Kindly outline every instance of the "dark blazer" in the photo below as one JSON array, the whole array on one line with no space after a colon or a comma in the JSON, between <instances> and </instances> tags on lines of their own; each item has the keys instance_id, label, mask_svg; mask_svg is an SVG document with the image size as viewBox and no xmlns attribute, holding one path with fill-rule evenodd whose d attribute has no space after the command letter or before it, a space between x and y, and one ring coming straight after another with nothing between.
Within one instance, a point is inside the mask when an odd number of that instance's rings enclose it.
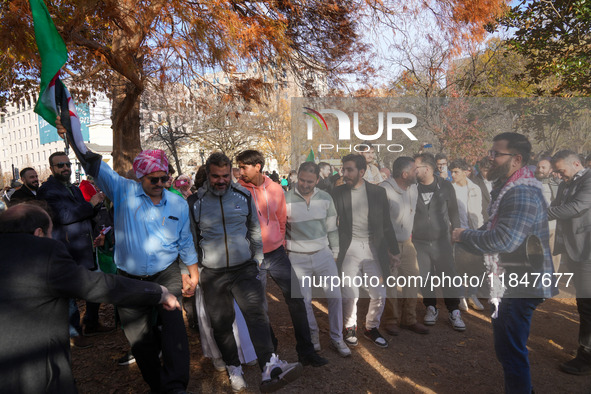
<instances>
[{"instance_id":1,"label":"dark blazer","mask_svg":"<svg viewBox=\"0 0 591 394\"><path fill-rule=\"evenodd\" d=\"M17 190L11 195L9 205L11 206L20 203L36 199L36 195L29 189L24 185L22 187Z\"/></svg>"},{"instance_id":2,"label":"dark blazer","mask_svg":"<svg viewBox=\"0 0 591 394\"><path fill-rule=\"evenodd\" d=\"M71 186L72 193L69 192L65 185L57 180L51 175L48 180L40 187L36 197L40 200L45 200L48 204L51 210L54 227L53 230L53 238L62 241L66 246L69 252L77 263L82 265L89 269L95 269L96 267L93 255L93 235L92 237L93 225L91 219L96 215L99 205L96 211L91 204L85 200L82 193L78 187Z\"/></svg>"},{"instance_id":3,"label":"dark blazer","mask_svg":"<svg viewBox=\"0 0 591 394\"><path fill-rule=\"evenodd\" d=\"M369 226L373 235L370 241L378 253L378 259L383 273L389 273L390 269L388 252L394 255L399 254L398 242L390 219L389 206L385 189L379 186L365 182L368 200L369 214ZM353 213L351 198L351 189L346 185L342 185L335 188L333 192L333 198L338 217L339 249L339 254L337 260L337 265L340 268L352 240Z\"/></svg>"},{"instance_id":4,"label":"dark blazer","mask_svg":"<svg viewBox=\"0 0 591 394\"><path fill-rule=\"evenodd\" d=\"M79 298L98 303L110 303L127 306L158 305L163 292L158 284L138 281L97 272L92 272L74 262L62 243L48 238L41 238L26 234L1 234L0 239L0 343L0 391L8 393L75 393L76 389L70 365L70 351L68 325L69 298Z\"/></svg>"},{"instance_id":5,"label":"dark blazer","mask_svg":"<svg viewBox=\"0 0 591 394\"><path fill-rule=\"evenodd\" d=\"M491 196L486 186L483 178L480 173L470 179L474 182L474 183L480 187L482 194L482 213L484 222L488 221L488 206L490 202Z\"/></svg>"},{"instance_id":6,"label":"dark blazer","mask_svg":"<svg viewBox=\"0 0 591 394\"><path fill-rule=\"evenodd\" d=\"M563 181L559 186L556 198L548 209L548 216L549 220L557 219L557 224L555 242L553 253L555 255L563 253L567 253L569 258L576 262L591 262L591 170L588 169L583 175L568 184Z\"/></svg>"}]
</instances>

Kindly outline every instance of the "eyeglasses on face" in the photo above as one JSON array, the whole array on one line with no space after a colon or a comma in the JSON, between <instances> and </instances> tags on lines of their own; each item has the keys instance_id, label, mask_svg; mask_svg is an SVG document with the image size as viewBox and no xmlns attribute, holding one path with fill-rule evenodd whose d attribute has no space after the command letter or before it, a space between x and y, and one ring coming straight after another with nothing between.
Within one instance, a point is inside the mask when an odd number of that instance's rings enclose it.
<instances>
[{"instance_id":1,"label":"eyeglasses on face","mask_svg":"<svg viewBox=\"0 0 591 394\"><path fill-rule=\"evenodd\" d=\"M504 153L493 150L489 150L488 152L488 156L493 159L494 159L499 156L514 156L517 154L509 153Z\"/></svg>"},{"instance_id":2,"label":"eyeglasses on face","mask_svg":"<svg viewBox=\"0 0 591 394\"><path fill-rule=\"evenodd\" d=\"M148 177L149 180L152 185L156 185L160 182L159 181L163 183L163 184L167 182L171 178L167 175L159 177Z\"/></svg>"},{"instance_id":3,"label":"eyeglasses on face","mask_svg":"<svg viewBox=\"0 0 591 394\"><path fill-rule=\"evenodd\" d=\"M59 163L55 163L54 166L60 169L64 167L65 165L67 168L71 168L72 163L70 162L57 162Z\"/></svg>"}]
</instances>

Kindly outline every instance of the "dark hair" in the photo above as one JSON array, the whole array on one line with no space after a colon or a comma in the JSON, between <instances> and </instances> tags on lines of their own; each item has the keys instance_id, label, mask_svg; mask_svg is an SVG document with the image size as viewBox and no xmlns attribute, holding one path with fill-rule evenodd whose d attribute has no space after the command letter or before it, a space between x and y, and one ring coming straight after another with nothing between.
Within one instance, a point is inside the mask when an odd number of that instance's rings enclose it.
<instances>
[{"instance_id":1,"label":"dark hair","mask_svg":"<svg viewBox=\"0 0 591 394\"><path fill-rule=\"evenodd\" d=\"M265 163L265 159L263 154L256 150L246 150L236 155L236 162L255 166L256 164L260 164L260 171L262 172Z\"/></svg>"},{"instance_id":2,"label":"dark hair","mask_svg":"<svg viewBox=\"0 0 591 394\"><path fill-rule=\"evenodd\" d=\"M432 153L421 153L414 156L414 159L420 159L422 163L429 165L432 169L433 171L437 171L436 159L435 158Z\"/></svg>"},{"instance_id":3,"label":"dark hair","mask_svg":"<svg viewBox=\"0 0 591 394\"><path fill-rule=\"evenodd\" d=\"M220 167L230 166L231 169L231 162L229 158L224 154L220 152L216 152L212 154L211 154L206 161L205 166L206 173L209 174L211 165L214 165Z\"/></svg>"},{"instance_id":4,"label":"dark hair","mask_svg":"<svg viewBox=\"0 0 591 394\"><path fill-rule=\"evenodd\" d=\"M391 177L394 178L399 178L402 176L403 172L407 170L415 161L413 158L405 156L401 156L403 157L398 157L394 162L392 168L392 172Z\"/></svg>"},{"instance_id":5,"label":"dark hair","mask_svg":"<svg viewBox=\"0 0 591 394\"><path fill-rule=\"evenodd\" d=\"M456 168L459 168L460 170L467 171L471 170L471 166L463 159L458 159L451 162L448 169L451 171L452 170Z\"/></svg>"},{"instance_id":6,"label":"dark hair","mask_svg":"<svg viewBox=\"0 0 591 394\"><path fill-rule=\"evenodd\" d=\"M362 153L367 152L372 149L376 150L375 149L374 144L372 141L365 140L367 141L362 141L360 145L364 145L368 146L369 149L366 151L359 152Z\"/></svg>"},{"instance_id":7,"label":"dark hair","mask_svg":"<svg viewBox=\"0 0 591 394\"><path fill-rule=\"evenodd\" d=\"M489 159L487 158L489 157L483 157L478 163L478 167L479 171L482 169L488 170L491 168L491 164Z\"/></svg>"},{"instance_id":8,"label":"dark hair","mask_svg":"<svg viewBox=\"0 0 591 394\"><path fill-rule=\"evenodd\" d=\"M447 155L441 152L439 153L437 153L435 157L435 161L444 160L442 159L448 160L448 159Z\"/></svg>"},{"instance_id":9,"label":"dark hair","mask_svg":"<svg viewBox=\"0 0 591 394\"><path fill-rule=\"evenodd\" d=\"M53 165L52 161L54 157L59 156L67 156L67 154L66 153L62 151L57 151L59 152L55 152L49 156L49 163L51 168Z\"/></svg>"},{"instance_id":10,"label":"dark hair","mask_svg":"<svg viewBox=\"0 0 591 394\"><path fill-rule=\"evenodd\" d=\"M527 137L521 134L512 132L506 132L497 135L493 138L493 142L503 140L507 141L507 149L512 150L518 154L522 156L522 166L527 165L531 155L531 144L527 138Z\"/></svg>"},{"instance_id":11,"label":"dark hair","mask_svg":"<svg viewBox=\"0 0 591 394\"><path fill-rule=\"evenodd\" d=\"M194 186L197 190L198 189L204 184L207 178L206 169L207 168L204 165L200 166L195 174L194 179Z\"/></svg>"},{"instance_id":12,"label":"dark hair","mask_svg":"<svg viewBox=\"0 0 591 394\"><path fill-rule=\"evenodd\" d=\"M330 164L326 162L319 162L318 165L319 169L321 170L328 166L329 168L330 166Z\"/></svg>"},{"instance_id":13,"label":"dark hair","mask_svg":"<svg viewBox=\"0 0 591 394\"><path fill-rule=\"evenodd\" d=\"M22 169L19 174L21 179L22 178L25 176L25 175L27 171L35 171L35 169L31 167L27 167L23 169Z\"/></svg>"},{"instance_id":14,"label":"dark hair","mask_svg":"<svg viewBox=\"0 0 591 394\"><path fill-rule=\"evenodd\" d=\"M585 161L586 162L587 162L591 161L591 154L590 154L586 156Z\"/></svg>"},{"instance_id":15,"label":"dark hair","mask_svg":"<svg viewBox=\"0 0 591 394\"><path fill-rule=\"evenodd\" d=\"M361 155L357 154L349 154L342 158L342 162L343 164L346 162L350 161L354 162L357 169L360 170L364 170L364 172L367 168L367 163L365 157Z\"/></svg>"},{"instance_id":16,"label":"dark hair","mask_svg":"<svg viewBox=\"0 0 591 394\"><path fill-rule=\"evenodd\" d=\"M4 213L0 214L0 233L20 233L33 234L37 228L41 228L44 233L48 233L51 222L49 214L38 205L24 203L22 204L18 204L7 209Z\"/></svg>"},{"instance_id":17,"label":"dark hair","mask_svg":"<svg viewBox=\"0 0 591 394\"><path fill-rule=\"evenodd\" d=\"M562 150L558 152L552 157L551 163L554 164L560 160L564 160L570 163L572 163L576 160L580 162L581 160L580 156L576 153L570 150Z\"/></svg>"},{"instance_id":18,"label":"dark hair","mask_svg":"<svg viewBox=\"0 0 591 394\"><path fill-rule=\"evenodd\" d=\"M318 177L319 177L320 169L319 165L318 165L313 162L305 162L300 165L300 166L298 170L298 174L301 172L309 172L314 174Z\"/></svg>"}]
</instances>

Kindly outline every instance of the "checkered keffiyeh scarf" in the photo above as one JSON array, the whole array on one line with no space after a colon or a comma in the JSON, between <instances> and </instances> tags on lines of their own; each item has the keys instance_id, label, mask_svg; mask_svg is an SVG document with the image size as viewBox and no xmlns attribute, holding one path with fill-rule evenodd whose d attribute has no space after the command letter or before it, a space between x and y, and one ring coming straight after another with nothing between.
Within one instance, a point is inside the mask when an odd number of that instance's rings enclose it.
<instances>
[{"instance_id":1,"label":"checkered keffiyeh scarf","mask_svg":"<svg viewBox=\"0 0 591 394\"><path fill-rule=\"evenodd\" d=\"M498 218L498 211L500 203L503 197L508 191L517 186L522 185L533 186L542 189L541 183L536 179L530 169L526 167L523 167L514 173L507 181L501 190L498 196L494 202L489 208L489 220L487 230L493 229L496 225ZM495 309L491 317L498 318L498 308L505 290L500 279L501 275L505 273L505 269L499 265L499 253L484 254L484 259L487 270L493 276L489 276L490 280L490 297L489 302L494 305Z\"/></svg>"},{"instance_id":2,"label":"checkered keffiyeh scarf","mask_svg":"<svg viewBox=\"0 0 591 394\"><path fill-rule=\"evenodd\" d=\"M168 173L168 160L164 150L144 150L134 159L133 168L135 172L138 179L142 178L144 176L154 172L161 171Z\"/></svg>"}]
</instances>

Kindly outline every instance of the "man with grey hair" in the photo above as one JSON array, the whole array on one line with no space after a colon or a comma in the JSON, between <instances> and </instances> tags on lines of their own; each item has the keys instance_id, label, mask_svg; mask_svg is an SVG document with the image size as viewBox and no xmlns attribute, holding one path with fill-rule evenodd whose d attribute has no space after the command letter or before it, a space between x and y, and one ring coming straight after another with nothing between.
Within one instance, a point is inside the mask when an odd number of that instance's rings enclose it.
<instances>
[{"instance_id":1,"label":"man with grey hair","mask_svg":"<svg viewBox=\"0 0 591 394\"><path fill-rule=\"evenodd\" d=\"M200 283L203 294L205 308L209 316L215 340L225 362L233 391L240 391L246 388L232 326L235 317L234 304L235 300L244 316L262 373L261 392L269 392L277 390L301 375L302 367L301 363L288 363L279 359L274 351L267 312L264 308L265 293L259 277L258 262L263 259L263 246L260 226L256 206L250 193L241 185L231 182L231 160L223 153L214 153L206 161L207 180L197 193L190 196L187 200L190 212L191 227L201 266Z\"/></svg>"},{"instance_id":2,"label":"man with grey hair","mask_svg":"<svg viewBox=\"0 0 591 394\"><path fill-rule=\"evenodd\" d=\"M579 337L579 347L575 358L560 365L561 370L567 373L578 375L591 374L591 289L589 285L591 281L591 171L583 167L580 157L574 152L568 150L564 150L555 154L552 160L553 169L562 177L563 181L559 186L556 198L548 209L548 219L557 221L554 254L562 254L562 261L566 263L567 271L574 274L573 279L576 291L577 308L580 316Z\"/></svg>"}]
</instances>

